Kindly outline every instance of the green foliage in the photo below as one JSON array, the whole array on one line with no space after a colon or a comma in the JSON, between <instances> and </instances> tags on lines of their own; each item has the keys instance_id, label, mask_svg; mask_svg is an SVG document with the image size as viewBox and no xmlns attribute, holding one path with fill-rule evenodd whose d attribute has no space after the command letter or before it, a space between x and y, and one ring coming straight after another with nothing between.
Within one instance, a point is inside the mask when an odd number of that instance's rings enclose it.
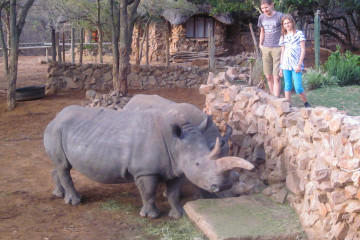
<instances>
[{"instance_id":1,"label":"green foliage","mask_svg":"<svg viewBox=\"0 0 360 240\"><path fill-rule=\"evenodd\" d=\"M193 223L185 216L178 220L171 220L166 222L162 224L156 225L152 224L152 225L146 228L146 232L151 235L154 235L158 237L162 240L194 240L192 239L204 240L205 238L203 234L197 230Z\"/></svg>"},{"instance_id":2,"label":"green foliage","mask_svg":"<svg viewBox=\"0 0 360 240\"><path fill-rule=\"evenodd\" d=\"M323 70L310 68L307 71L303 76L304 85L307 90L312 90L324 87L328 87L337 86L338 78L334 76L332 76Z\"/></svg>"},{"instance_id":3,"label":"green foliage","mask_svg":"<svg viewBox=\"0 0 360 240\"><path fill-rule=\"evenodd\" d=\"M136 209L135 208L133 205L129 204L124 204L117 201L113 199L111 199L104 202L102 202L100 208L104 210L111 211L118 211L125 212L123 213L129 214Z\"/></svg>"},{"instance_id":4,"label":"green foliage","mask_svg":"<svg viewBox=\"0 0 360 240\"><path fill-rule=\"evenodd\" d=\"M324 65L324 69L332 76L338 77L339 81L339 86L354 85L360 85L360 56L352 54L349 50L342 54L340 46L337 46L337 50L330 55L327 61Z\"/></svg>"}]
</instances>

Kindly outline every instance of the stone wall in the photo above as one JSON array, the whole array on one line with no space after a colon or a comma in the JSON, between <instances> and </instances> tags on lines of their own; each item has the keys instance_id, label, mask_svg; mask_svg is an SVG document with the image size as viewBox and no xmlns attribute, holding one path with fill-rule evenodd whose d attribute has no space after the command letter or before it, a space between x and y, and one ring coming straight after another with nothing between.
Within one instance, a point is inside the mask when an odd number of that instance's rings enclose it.
<instances>
[{"instance_id":1,"label":"stone wall","mask_svg":"<svg viewBox=\"0 0 360 240\"><path fill-rule=\"evenodd\" d=\"M53 62L49 64L47 79L47 92L54 92L63 89L79 89L106 90L113 89L112 80L112 65L104 64L77 64ZM171 65L169 67L161 66L142 66L132 65L128 77L128 83L129 89L147 90L147 89L184 87L187 88L195 88L206 82L208 74L208 69L206 68Z\"/></svg>"},{"instance_id":2,"label":"stone wall","mask_svg":"<svg viewBox=\"0 0 360 240\"><path fill-rule=\"evenodd\" d=\"M195 52L208 51L208 38L200 39L190 38L186 38L186 23L175 26L171 26L170 53L171 54L181 51ZM149 26L149 61L151 62L156 61L165 62L166 56L166 23L163 21L159 22L152 22ZM226 49L226 25L216 20L215 21L214 30L215 40L215 44L218 49ZM139 34L139 30L137 26L135 26L133 35L132 46L133 51L131 55L131 59L135 60L137 38ZM142 53L142 58L141 60L144 64L146 59L145 52L146 43L144 41ZM143 31L141 31L139 40L140 46L143 41Z\"/></svg>"},{"instance_id":3,"label":"stone wall","mask_svg":"<svg viewBox=\"0 0 360 240\"><path fill-rule=\"evenodd\" d=\"M270 196L275 193L283 196L298 214L305 231L310 239L344 239L351 240L360 239L360 117L349 116L335 108L316 107L312 108L300 108L290 107L286 99L273 97L263 91L253 87L244 87L231 84L234 75L222 73L217 76L210 73L207 84L200 87L200 93L206 94L206 112L214 116L214 120L218 123L221 129L227 124L233 127L232 144L232 154L242 157L256 164L262 180L275 189L281 188L285 191L272 191L267 188L262 192ZM266 161L257 161L262 158Z\"/></svg>"}]
</instances>

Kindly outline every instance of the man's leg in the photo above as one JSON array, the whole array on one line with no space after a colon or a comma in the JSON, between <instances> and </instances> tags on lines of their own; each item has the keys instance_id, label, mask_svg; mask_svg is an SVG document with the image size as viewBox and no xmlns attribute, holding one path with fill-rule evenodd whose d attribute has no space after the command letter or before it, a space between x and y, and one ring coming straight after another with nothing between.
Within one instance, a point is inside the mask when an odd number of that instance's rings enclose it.
<instances>
[{"instance_id":1,"label":"man's leg","mask_svg":"<svg viewBox=\"0 0 360 240\"><path fill-rule=\"evenodd\" d=\"M281 49L280 47L276 48L272 48L273 70L273 82L274 80L273 94L274 96L279 97L281 89L280 77L279 76L280 67Z\"/></svg>"},{"instance_id":2,"label":"man's leg","mask_svg":"<svg viewBox=\"0 0 360 240\"><path fill-rule=\"evenodd\" d=\"M281 78L277 75L276 77L274 74L273 79L273 95L277 97L279 97L281 88L280 79Z\"/></svg>"},{"instance_id":3,"label":"man's leg","mask_svg":"<svg viewBox=\"0 0 360 240\"><path fill-rule=\"evenodd\" d=\"M266 78L268 83L269 89L271 94L273 94L274 90L274 80L273 75L266 75Z\"/></svg>"}]
</instances>

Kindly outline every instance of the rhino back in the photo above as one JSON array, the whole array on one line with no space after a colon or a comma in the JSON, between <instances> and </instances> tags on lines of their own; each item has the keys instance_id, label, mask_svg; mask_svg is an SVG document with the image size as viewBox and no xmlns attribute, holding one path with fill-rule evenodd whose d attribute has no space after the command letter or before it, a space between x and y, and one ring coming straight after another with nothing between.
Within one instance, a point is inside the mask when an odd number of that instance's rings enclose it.
<instances>
[{"instance_id":1,"label":"rhino back","mask_svg":"<svg viewBox=\"0 0 360 240\"><path fill-rule=\"evenodd\" d=\"M104 109L73 107L69 107L60 112L56 118L51 122L46 130L44 139L51 139L50 135L59 136L56 132L61 132L61 146L67 158L71 165L83 174L88 177L99 182L108 183L115 183L119 182L121 178L128 178L151 174L170 175L169 168L170 162L166 147L163 140L161 127L161 119L157 118L153 111L140 112L142 113L122 111L121 112ZM45 143L45 148L55 149L59 147L55 144ZM56 143L56 139L52 142Z\"/></svg>"},{"instance_id":2,"label":"rhino back","mask_svg":"<svg viewBox=\"0 0 360 240\"><path fill-rule=\"evenodd\" d=\"M163 111L173 111L178 113L183 114L187 121L196 126L200 125L208 116L208 115L192 104L186 103L177 103L164 98L157 95L152 95L138 94L131 98L131 99L125 106L122 110L133 111L140 111L148 109L159 109ZM205 130L204 134L207 143L209 147L214 147L217 137L222 138L220 131L216 124L211 120L210 126ZM225 156L228 155L228 145L226 142L222 151L221 156Z\"/></svg>"}]
</instances>

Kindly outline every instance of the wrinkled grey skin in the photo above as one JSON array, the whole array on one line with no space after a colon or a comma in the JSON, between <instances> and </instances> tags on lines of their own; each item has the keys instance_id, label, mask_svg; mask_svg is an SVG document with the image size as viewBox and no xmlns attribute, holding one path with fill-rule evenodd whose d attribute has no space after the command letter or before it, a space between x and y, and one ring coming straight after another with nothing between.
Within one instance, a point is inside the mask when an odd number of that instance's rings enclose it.
<instances>
[{"instance_id":1,"label":"wrinkled grey skin","mask_svg":"<svg viewBox=\"0 0 360 240\"><path fill-rule=\"evenodd\" d=\"M125 106L122 110L133 111L139 111L149 109L158 109L162 111L175 111L184 115L185 119L191 123L191 124L198 125L210 116L208 116L194 105L187 103L176 103L167 99L161 97L157 95L150 95L138 94L131 98L129 102ZM219 130L219 129L213 121L211 121L209 126L204 133L208 146L210 150L215 146L216 138L219 137L221 144L221 152L218 157L228 156L229 152L229 148L228 141L232 133L232 128L228 126L223 137Z\"/></svg>"},{"instance_id":2,"label":"wrinkled grey skin","mask_svg":"<svg viewBox=\"0 0 360 240\"><path fill-rule=\"evenodd\" d=\"M208 117L198 126L190 124L177 111L162 111L155 109L139 111L117 111L95 108L85 108L78 106L70 106L63 109L48 125L44 134L44 145L47 153L54 165L53 177L56 185L53 193L59 197L64 197L66 203L76 205L80 203L81 198L75 189L70 173L72 167L94 181L111 184L120 183L122 178L134 180L141 194L143 205L139 215L154 218L159 217L159 212L155 205L155 195L158 181L165 181L167 188L167 196L171 209L169 216L176 218L182 217L183 210L179 203L179 190L184 175L192 182L201 188L211 192L217 192L225 181L225 177L217 172L216 161L209 159L210 151L203 134L210 125Z\"/></svg>"}]
</instances>

